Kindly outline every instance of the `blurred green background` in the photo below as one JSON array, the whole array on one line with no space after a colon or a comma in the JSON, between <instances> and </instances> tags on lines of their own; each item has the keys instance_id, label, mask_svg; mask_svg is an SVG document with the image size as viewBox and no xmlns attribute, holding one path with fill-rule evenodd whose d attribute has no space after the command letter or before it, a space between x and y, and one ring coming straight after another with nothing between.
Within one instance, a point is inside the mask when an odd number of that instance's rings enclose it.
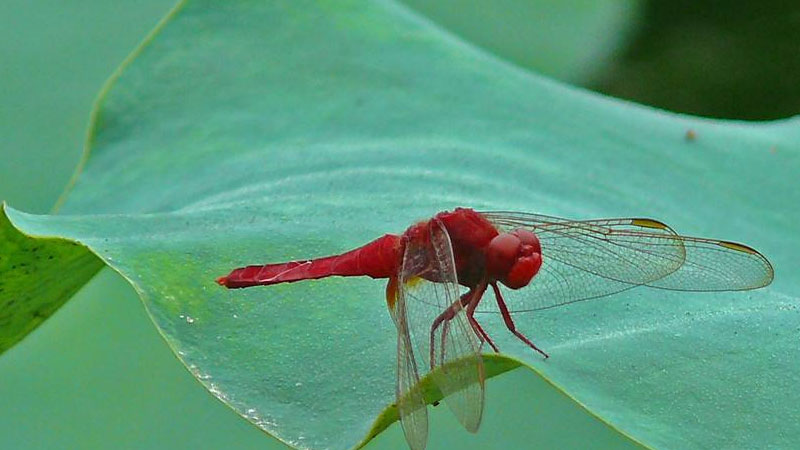
<instances>
[{"instance_id":1,"label":"blurred green background","mask_svg":"<svg viewBox=\"0 0 800 450\"><path fill-rule=\"evenodd\" d=\"M709 116L751 119L777 118L796 114L800 106L800 85L796 82L800 67L800 7L784 2L710 1L639 2L632 0L552 2L499 0L489 12L485 2L448 0L433 4L415 0L407 3L460 36L517 64L578 85L668 109ZM283 448L208 394L171 354L148 319L135 293L119 276L105 270L32 335L0 357L0 448ZM172 1L154 0L106 2L83 0L73 2L5 0L0 6L0 138L0 197L20 210L47 213L71 175L82 153L82 142L93 98L113 70L172 6ZM433 409L431 447L485 448L495 443L528 442L537 447L619 448L627 442L559 397L543 395L539 380L525 371L515 371L489 382L487 417L478 437L466 434L443 407ZM405 444L396 425L370 444L369 448L396 448Z\"/></svg>"}]
</instances>

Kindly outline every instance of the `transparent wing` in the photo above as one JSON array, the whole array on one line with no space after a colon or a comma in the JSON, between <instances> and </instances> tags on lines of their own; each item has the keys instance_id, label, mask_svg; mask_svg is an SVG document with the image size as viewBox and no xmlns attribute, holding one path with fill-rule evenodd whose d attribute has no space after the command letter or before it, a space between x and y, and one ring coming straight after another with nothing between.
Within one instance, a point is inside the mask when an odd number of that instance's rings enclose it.
<instances>
[{"instance_id":1,"label":"transparent wing","mask_svg":"<svg viewBox=\"0 0 800 450\"><path fill-rule=\"evenodd\" d=\"M397 364L396 401L401 423L407 442L412 450L422 450L426 447L428 432L428 422L427 409L424 398L419 386L419 374L409 334L405 304L401 297L395 304L394 308L391 312L398 330L397 349Z\"/></svg>"},{"instance_id":2,"label":"transparent wing","mask_svg":"<svg viewBox=\"0 0 800 450\"><path fill-rule=\"evenodd\" d=\"M480 342L472 328L460 301L459 290L450 239L443 225L432 219L425 234L407 240L398 286L398 300L403 306L407 315L409 339L416 354L417 367L424 372L433 372L433 380L442 392L445 402L457 418L468 431L477 431L481 421L484 397L484 370L480 352Z\"/></svg>"},{"instance_id":3,"label":"transparent wing","mask_svg":"<svg viewBox=\"0 0 800 450\"><path fill-rule=\"evenodd\" d=\"M535 232L541 241L543 266L526 290L525 299L517 297L510 308L516 312L538 310L605 296L643 285L656 288L686 291L721 291L754 289L768 285L773 280L773 269L765 257L750 247L732 242L678 235L670 227L656 220L636 218L604 219L577 221L533 214L502 212L482 212L496 227L505 230L525 228ZM482 311L492 310L488 301Z\"/></svg>"}]
</instances>

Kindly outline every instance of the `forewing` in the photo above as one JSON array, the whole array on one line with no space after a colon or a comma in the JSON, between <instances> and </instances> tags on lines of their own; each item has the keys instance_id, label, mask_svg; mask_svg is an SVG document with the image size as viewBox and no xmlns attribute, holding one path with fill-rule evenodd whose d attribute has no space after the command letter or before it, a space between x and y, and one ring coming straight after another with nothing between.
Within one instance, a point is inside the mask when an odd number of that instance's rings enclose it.
<instances>
[{"instance_id":1,"label":"forewing","mask_svg":"<svg viewBox=\"0 0 800 450\"><path fill-rule=\"evenodd\" d=\"M539 273L526 289L524 304L509 305L515 311L539 310L579 301L602 297L642 285L665 289L691 291L721 291L754 289L769 284L773 277L772 267L763 255L744 245L718 240L680 236L665 224L651 219L629 218L576 221L541 215L518 213L488 212L483 214L500 229L526 228L536 233L541 242L543 263Z\"/></svg>"},{"instance_id":2,"label":"forewing","mask_svg":"<svg viewBox=\"0 0 800 450\"><path fill-rule=\"evenodd\" d=\"M412 450L422 450L426 447L428 432L428 420L426 403L419 385L419 372L409 334L405 304L403 297L399 296L391 312L398 331L397 344L397 365L396 398L397 407L405 437Z\"/></svg>"},{"instance_id":3,"label":"forewing","mask_svg":"<svg viewBox=\"0 0 800 450\"><path fill-rule=\"evenodd\" d=\"M711 239L691 237L682 237L686 253L686 260L679 270L661 279L648 283L648 286L663 289L685 291L722 291L755 289L769 285L774 277L774 271L768 260L755 249L739 243Z\"/></svg>"},{"instance_id":4,"label":"forewing","mask_svg":"<svg viewBox=\"0 0 800 450\"><path fill-rule=\"evenodd\" d=\"M433 380L440 389L448 406L465 428L473 432L478 429L482 415L484 396L484 370L480 352L480 343L470 324L460 300L459 289L451 245L446 229L440 222L432 220L425 237L407 240L398 286L399 297L406 309L410 339L420 371L429 372L437 368L441 369L433 372ZM432 334L432 326L436 321L438 325Z\"/></svg>"}]
</instances>

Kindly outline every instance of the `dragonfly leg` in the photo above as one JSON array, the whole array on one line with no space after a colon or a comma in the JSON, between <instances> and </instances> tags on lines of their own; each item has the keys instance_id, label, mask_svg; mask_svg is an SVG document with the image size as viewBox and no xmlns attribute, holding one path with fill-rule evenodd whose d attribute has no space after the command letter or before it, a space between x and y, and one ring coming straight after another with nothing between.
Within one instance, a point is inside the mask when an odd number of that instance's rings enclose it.
<instances>
[{"instance_id":1,"label":"dragonfly leg","mask_svg":"<svg viewBox=\"0 0 800 450\"><path fill-rule=\"evenodd\" d=\"M499 353L499 349L496 345L477 321L472 315L468 315L468 318L473 327L477 332L483 341L487 342L490 345L494 352Z\"/></svg>"},{"instance_id":2,"label":"dragonfly leg","mask_svg":"<svg viewBox=\"0 0 800 450\"><path fill-rule=\"evenodd\" d=\"M442 312L432 323L430 335L430 360L431 368L434 368L435 354L434 346L436 329L442 324L442 346L441 357L444 362L444 356L446 337L449 325L449 321L453 318L460 308L464 308L471 304L477 293L477 299L481 298L487 286L483 285L477 289L471 289L460 297L459 301L455 302ZM483 331L474 319L468 313L467 317L473 326L477 326L477 330L480 336L488 339L488 335ZM490 344L495 349L494 343L489 340Z\"/></svg>"},{"instance_id":3,"label":"dragonfly leg","mask_svg":"<svg viewBox=\"0 0 800 450\"><path fill-rule=\"evenodd\" d=\"M467 307L466 313L471 324L483 341L487 342L496 353L499 353L499 349L477 321L474 317L475 310L479 304L485 291L485 284L479 292L479 295L473 296Z\"/></svg>"},{"instance_id":4,"label":"dragonfly leg","mask_svg":"<svg viewBox=\"0 0 800 450\"><path fill-rule=\"evenodd\" d=\"M447 330L448 322L453 318L460 307L468 302L468 301L473 291L472 289L461 296L459 300L455 302L443 311L439 316L435 318L432 324L430 334L430 363L431 369L433 369L435 360L435 331L444 321L442 337L442 342L444 344ZM444 360L444 345L442 345L442 360Z\"/></svg>"},{"instance_id":5,"label":"dragonfly leg","mask_svg":"<svg viewBox=\"0 0 800 450\"><path fill-rule=\"evenodd\" d=\"M518 338L534 350L542 355L546 358L549 358L549 355L540 349L521 333L517 330L500 291L496 283L491 283L499 309L500 309L503 319L508 329Z\"/></svg>"}]
</instances>

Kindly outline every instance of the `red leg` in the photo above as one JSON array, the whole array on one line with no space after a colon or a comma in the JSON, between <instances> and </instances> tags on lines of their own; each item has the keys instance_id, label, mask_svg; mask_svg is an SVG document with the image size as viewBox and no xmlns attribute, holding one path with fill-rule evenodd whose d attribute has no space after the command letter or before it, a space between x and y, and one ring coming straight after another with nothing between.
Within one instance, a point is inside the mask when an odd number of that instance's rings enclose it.
<instances>
[{"instance_id":1,"label":"red leg","mask_svg":"<svg viewBox=\"0 0 800 450\"><path fill-rule=\"evenodd\" d=\"M495 352L499 354L499 349L496 345L482 328L473 316L468 315L470 322L475 329L483 340L488 343Z\"/></svg>"},{"instance_id":2,"label":"red leg","mask_svg":"<svg viewBox=\"0 0 800 450\"><path fill-rule=\"evenodd\" d=\"M489 344L496 353L499 353L499 349L480 325L474 317L474 313L482 298L485 291L485 284L479 292L481 295L475 295L467 306L467 316L471 324L482 339Z\"/></svg>"},{"instance_id":3,"label":"red leg","mask_svg":"<svg viewBox=\"0 0 800 450\"><path fill-rule=\"evenodd\" d=\"M446 309L433 321L430 333L430 346L429 351L431 370L434 367L435 355L434 345L435 341L435 330L445 321L445 327L443 330L443 342L446 335L447 328L446 328L448 321L454 317L457 310L457 306L467 304L473 292L472 289L462 295L459 301L455 302ZM444 344L442 347L442 351L444 351ZM442 359L444 359L444 354L442 354Z\"/></svg>"},{"instance_id":4,"label":"red leg","mask_svg":"<svg viewBox=\"0 0 800 450\"><path fill-rule=\"evenodd\" d=\"M481 284L462 295L459 302L462 308L467 308L467 317L474 330L478 333L480 338L488 342L495 352L500 351L474 318L472 314L480 301L486 288L486 284ZM435 319L432 325L430 335L430 358L432 368L435 357L434 342L436 329L444 322L442 333L442 352L441 357L444 361L445 342L450 319L454 317L456 310L456 303L454 303Z\"/></svg>"},{"instance_id":5,"label":"red leg","mask_svg":"<svg viewBox=\"0 0 800 450\"><path fill-rule=\"evenodd\" d=\"M476 289L471 289L460 297L461 306L466 308L466 314L469 321L475 331L483 341L487 342L496 353L500 353L497 346L481 326L474 317L474 313L482 298L487 286L484 284L479 284ZM434 365L435 352L434 349L435 331L442 324L442 352L441 357L444 361L445 342L450 319L454 317L456 310L456 304L454 303L435 319L432 325L430 335L430 355L431 369Z\"/></svg>"},{"instance_id":6,"label":"red leg","mask_svg":"<svg viewBox=\"0 0 800 450\"><path fill-rule=\"evenodd\" d=\"M498 306L500 309L502 316L507 327L513 334L534 350L541 354L546 358L549 358L549 355L540 349L521 333L516 330L516 327L512 319L504 300L496 283L492 283L492 286Z\"/></svg>"}]
</instances>

